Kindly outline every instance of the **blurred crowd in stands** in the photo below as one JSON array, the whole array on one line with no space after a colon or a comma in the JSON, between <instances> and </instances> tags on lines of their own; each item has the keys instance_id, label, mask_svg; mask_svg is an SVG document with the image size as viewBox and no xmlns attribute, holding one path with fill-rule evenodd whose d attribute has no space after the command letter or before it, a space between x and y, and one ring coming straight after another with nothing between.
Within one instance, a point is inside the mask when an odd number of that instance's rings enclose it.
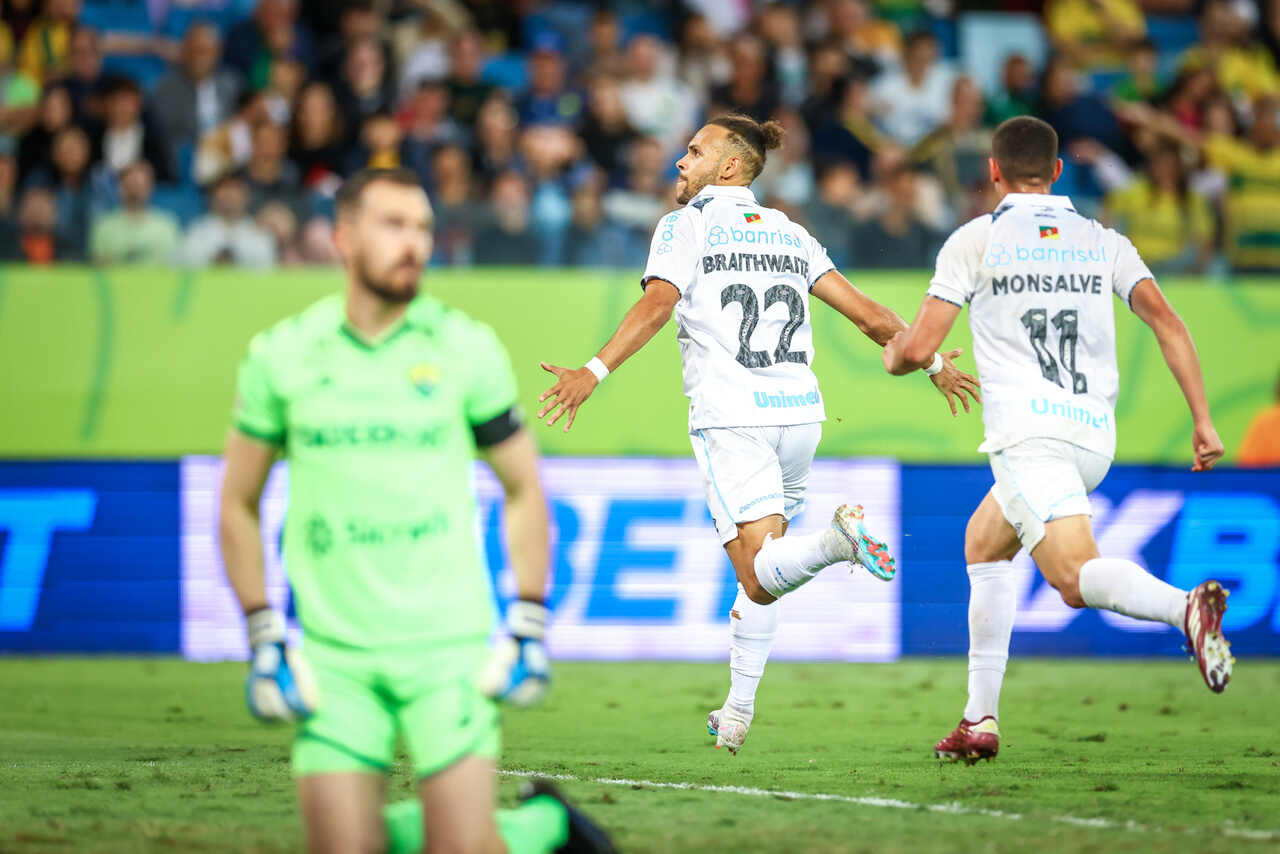
<instances>
[{"instance_id":1,"label":"blurred crowd in stands","mask_svg":"<svg viewBox=\"0 0 1280 854\"><path fill-rule=\"evenodd\" d=\"M703 119L728 110L781 121L788 137L753 187L760 199L806 224L843 268L928 268L948 231L994 205L985 162L992 130L1002 119L1029 112L1057 128L1066 165L1059 187L1082 211L1128 232L1153 269L1166 273L1280 272L1280 0L822 0L766 3L737 0L491 2L476 0L5 0L0 31L0 260L199 265L228 263L251 267L332 262L333 195L343 177L364 166L406 166L419 173L436 209L435 264L643 266L654 222L673 206L674 161Z\"/></svg>"}]
</instances>

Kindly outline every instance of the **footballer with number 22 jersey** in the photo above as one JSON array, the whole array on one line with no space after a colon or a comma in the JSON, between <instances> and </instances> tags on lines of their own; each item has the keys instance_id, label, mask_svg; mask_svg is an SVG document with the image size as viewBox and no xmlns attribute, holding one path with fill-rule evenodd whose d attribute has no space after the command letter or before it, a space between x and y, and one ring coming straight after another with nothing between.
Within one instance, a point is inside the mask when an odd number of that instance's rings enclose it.
<instances>
[{"instance_id":1,"label":"footballer with number 22 jersey","mask_svg":"<svg viewBox=\"0 0 1280 854\"><path fill-rule=\"evenodd\" d=\"M718 746L736 753L744 741L754 713L755 696L778 625L777 599L804 584L827 566L857 564L886 581L897 569L884 544L867 533L860 505L836 508L831 526L814 534L785 536L789 522L803 509L807 480L825 418L824 401L812 369L815 353L810 314L810 294L839 311L879 345L907 326L895 313L858 291L833 266L822 246L785 214L759 204L748 186L764 166L766 152L782 144L782 128L772 121L762 125L743 115L715 118L695 134L678 164L677 198L684 206L658 221L642 283L645 292L598 355L578 370L543 364L558 380L541 398L549 425L566 416L566 431L594 387L649 340L674 313L677 323L692 447L703 478L708 506L740 585L730 616L730 692L724 704L709 715L706 723ZM967 394L978 400L976 380L952 366L955 351L932 360L927 370L955 413L957 400L969 410Z\"/></svg>"},{"instance_id":2,"label":"footballer with number 22 jersey","mask_svg":"<svg viewBox=\"0 0 1280 854\"><path fill-rule=\"evenodd\" d=\"M654 278L670 283L682 296L674 309L683 364L684 391L690 400L689 425L691 435L704 428L816 424L826 420L823 403L812 367L815 355L808 297L817 279L834 268L821 244L781 212L759 205L748 186L707 186L686 207L666 215L656 229L643 279L645 287Z\"/></svg>"}]
</instances>

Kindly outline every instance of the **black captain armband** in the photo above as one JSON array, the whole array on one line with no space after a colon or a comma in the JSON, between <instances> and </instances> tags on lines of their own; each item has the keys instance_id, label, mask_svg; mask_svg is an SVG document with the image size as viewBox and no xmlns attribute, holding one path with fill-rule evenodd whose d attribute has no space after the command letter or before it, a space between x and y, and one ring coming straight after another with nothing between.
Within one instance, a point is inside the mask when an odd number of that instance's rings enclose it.
<instances>
[{"instance_id":1,"label":"black captain armband","mask_svg":"<svg viewBox=\"0 0 1280 854\"><path fill-rule=\"evenodd\" d=\"M475 442L477 448L487 448L500 443L516 433L522 426L522 421L518 408L514 406L495 417L485 422L471 425Z\"/></svg>"}]
</instances>

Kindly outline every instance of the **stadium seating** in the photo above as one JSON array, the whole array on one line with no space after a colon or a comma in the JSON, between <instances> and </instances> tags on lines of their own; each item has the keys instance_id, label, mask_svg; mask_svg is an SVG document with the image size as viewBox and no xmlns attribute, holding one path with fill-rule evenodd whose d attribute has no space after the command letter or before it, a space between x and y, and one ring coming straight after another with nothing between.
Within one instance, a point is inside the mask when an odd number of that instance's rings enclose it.
<instances>
[{"instance_id":1,"label":"stadium seating","mask_svg":"<svg viewBox=\"0 0 1280 854\"><path fill-rule=\"evenodd\" d=\"M959 51L965 71L972 76L984 92L991 93L999 89L1003 64L1010 55L1020 53L1027 57L1036 68L1042 68L1049 55L1049 46L1039 19L1029 14L974 13L960 14L958 21L958 35Z\"/></svg>"}]
</instances>

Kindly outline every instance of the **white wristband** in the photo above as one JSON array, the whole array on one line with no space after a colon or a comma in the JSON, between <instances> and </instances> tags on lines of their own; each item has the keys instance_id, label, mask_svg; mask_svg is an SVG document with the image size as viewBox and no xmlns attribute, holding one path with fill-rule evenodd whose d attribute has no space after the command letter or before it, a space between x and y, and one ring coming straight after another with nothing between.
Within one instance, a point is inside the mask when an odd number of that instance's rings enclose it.
<instances>
[{"instance_id":1,"label":"white wristband","mask_svg":"<svg viewBox=\"0 0 1280 854\"><path fill-rule=\"evenodd\" d=\"M929 366L922 369L929 377L934 376L941 372L944 366L943 360L940 354L935 353L932 363Z\"/></svg>"},{"instance_id":2,"label":"white wristband","mask_svg":"<svg viewBox=\"0 0 1280 854\"><path fill-rule=\"evenodd\" d=\"M599 383L611 372L603 361L597 357L593 357L584 367L592 373L596 378Z\"/></svg>"}]
</instances>

